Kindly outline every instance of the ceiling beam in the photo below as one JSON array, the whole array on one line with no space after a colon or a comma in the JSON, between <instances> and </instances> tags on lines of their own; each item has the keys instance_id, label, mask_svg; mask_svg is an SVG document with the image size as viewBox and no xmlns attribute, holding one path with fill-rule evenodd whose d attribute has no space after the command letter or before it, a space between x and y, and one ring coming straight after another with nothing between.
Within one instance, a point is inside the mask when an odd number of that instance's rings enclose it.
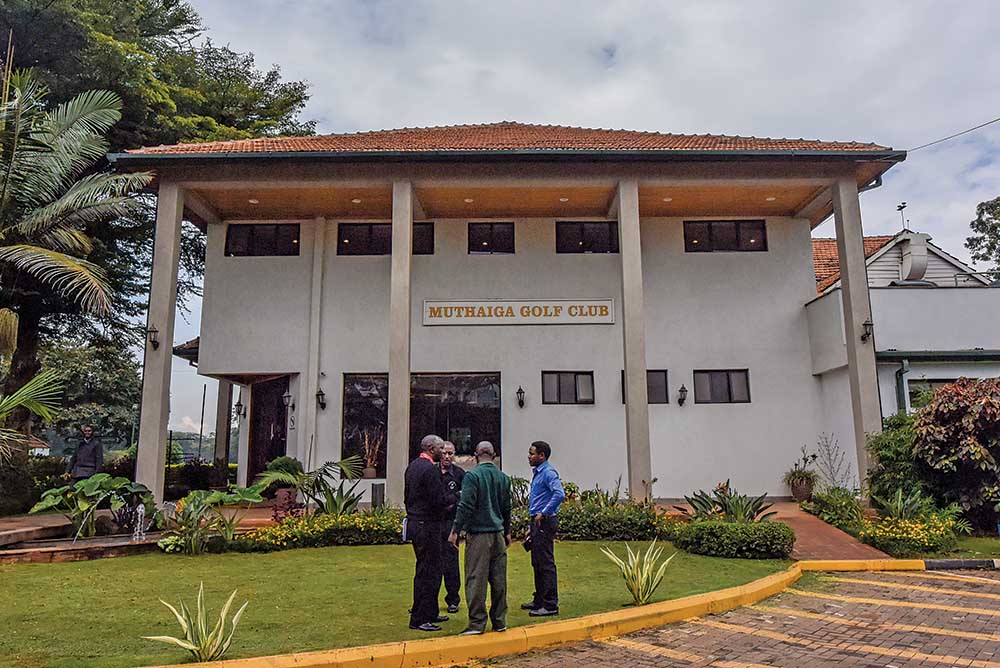
<instances>
[{"instance_id":1,"label":"ceiling beam","mask_svg":"<svg viewBox=\"0 0 1000 668\"><path fill-rule=\"evenodd\" d=\"M198 219L204 224L220 224L222 219L209 203L204 200L199 194L190 190L184 190L184 206L192 216Z\"/></svg>"}]
</instances>

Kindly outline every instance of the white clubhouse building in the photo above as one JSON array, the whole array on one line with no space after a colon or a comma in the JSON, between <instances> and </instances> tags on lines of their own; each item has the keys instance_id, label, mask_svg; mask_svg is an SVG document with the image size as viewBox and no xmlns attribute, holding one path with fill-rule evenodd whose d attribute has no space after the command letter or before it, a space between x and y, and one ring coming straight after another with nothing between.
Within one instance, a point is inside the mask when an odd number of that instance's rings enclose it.
<instances>
[{"instance_id":1,"label":"white clubhouse building","mask_svg":"<svg viewBox=\"0 0 1000 668\"><path fill-rule=\"evenodd\" d=\"M529 477L526 452L531 440L547 440L562 478L587 486L612 487L618 477L634 496L677 497L728 478L742 491L784 496L781 475L820 434L831 430L863 471L865 433L879 430L882 416L876 346L883 333L870 303L858 197L906 154L874 144L617 131L503 123L145 148L112 157L119 169L156 171L159 196L137 476L162 491L180 223L188 218L207 233L204 300L197 356L199 373L219 379L223 421L233 383L240 402L240 480L251 479L275 455L293 455L310 467L381 444L370 463L390 502L401 503L403 471L421 435L437 432L467 454L483 438L497 444L505 472ZM817 292L811 231L831 214L835 221L837 280Z\"/></svg>"}]
</instances>

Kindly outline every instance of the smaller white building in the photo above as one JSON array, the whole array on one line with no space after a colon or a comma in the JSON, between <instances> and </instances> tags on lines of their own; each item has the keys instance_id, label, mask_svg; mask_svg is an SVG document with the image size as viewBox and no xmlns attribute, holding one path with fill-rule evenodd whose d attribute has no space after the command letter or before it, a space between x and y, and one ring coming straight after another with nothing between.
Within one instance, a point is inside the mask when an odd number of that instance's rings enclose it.
<instances>
[{"instance_id":1,"label":"smaller white building","mask_svg":"<svg viewBox=\"0 0 1000 668\"><path fill-rule=\"evenodd\" d=\"M995 273L977 271L931 242L928 234L904 230L896 235L866 237L864 244L872 317L871 337L874 342L882 415L886 416L913 409L912 401L923 391L935 389L961 377L976 378L1000 377L1000 292ZM814 372L821 380L827 432L837 436L850 434L852 427L840 290L840 276L835 239L813 238L813 250L818 296L807 304Z\"/></svg>"}]
</instances>

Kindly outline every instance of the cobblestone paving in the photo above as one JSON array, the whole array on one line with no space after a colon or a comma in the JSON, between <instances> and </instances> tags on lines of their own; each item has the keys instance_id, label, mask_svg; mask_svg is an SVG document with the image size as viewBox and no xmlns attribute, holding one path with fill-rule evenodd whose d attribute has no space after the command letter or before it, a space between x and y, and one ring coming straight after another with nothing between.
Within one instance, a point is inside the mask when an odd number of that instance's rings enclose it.
<instances>
[{"instance_id":1,"label":"cobblestone paving","mask_svg":"<svg viewBox=\"0 0 1000 668\"><path fill-rule=\"evenodd\" d=\"M802 581L785 592L755 606L607 640L585 643L499 660L490 664L506 668L587 667L671 667L758 668L762 666L793 668L835 666L839 668L900 668L958 666L965 668L1000 668L1000 572L960 571L955 572L833 573Z\"/></svg>"}]
</instances>

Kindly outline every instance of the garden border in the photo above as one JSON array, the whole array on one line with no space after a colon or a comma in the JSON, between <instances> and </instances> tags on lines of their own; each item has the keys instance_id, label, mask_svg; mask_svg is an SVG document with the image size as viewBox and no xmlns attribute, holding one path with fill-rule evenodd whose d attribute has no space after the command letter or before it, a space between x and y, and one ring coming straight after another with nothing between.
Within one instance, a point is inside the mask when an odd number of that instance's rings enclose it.
<instances>
[{"instance_id":1,"label":"garden border","mask_svg":"<svg viewBox=\"0 0 1000 668\"><path fill-rule=\"evenodd\" d=\"M781 592L793 584L807 571L881 571L904 570L913 571L964 568L1000 568L1000 560L982 559L883 559L879 560L805 560L796 562L785 570L743 585L624 610L594 614L571 619L513 628L506 632L469 637L455 636L398 642L367 646L206 662L162 665L157 668L430 668L524 653L568 643L614 637L674 622L730 610L755 603Z\"/></svg>"}]
</instances>

